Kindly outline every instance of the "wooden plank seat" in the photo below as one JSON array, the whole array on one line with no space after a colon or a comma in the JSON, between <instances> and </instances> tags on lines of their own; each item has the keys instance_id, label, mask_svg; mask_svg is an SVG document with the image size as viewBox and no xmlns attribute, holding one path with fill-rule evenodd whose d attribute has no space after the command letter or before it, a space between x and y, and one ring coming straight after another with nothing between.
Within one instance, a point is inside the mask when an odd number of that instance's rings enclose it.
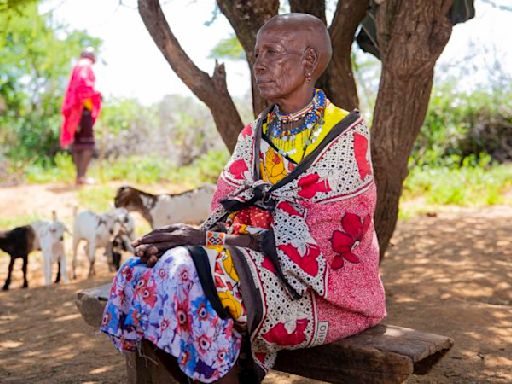
<instances>
[{"instance_id":1,"label":"wooden plank seat","mask_svg":"<svg viewBox=\"0 0 512 384\"><path fill-rule=\"evenodd\" d=\"M385 324L380 324L359 334L327 345L292 351L282 351L278 355L274 369L277 370L331 383L350 383L381 384L402 383L412 374L426 374L453 345L453 340L448 337ZM146 342L142 346L140 353L127 354L127 365L129 382L135 384L159 384L174 382L157 357L150 343ZM111 287L111 283L78 292L76 304L85 321L96 329L100 326L103 310Z\"/></svg>"}]
</instances>

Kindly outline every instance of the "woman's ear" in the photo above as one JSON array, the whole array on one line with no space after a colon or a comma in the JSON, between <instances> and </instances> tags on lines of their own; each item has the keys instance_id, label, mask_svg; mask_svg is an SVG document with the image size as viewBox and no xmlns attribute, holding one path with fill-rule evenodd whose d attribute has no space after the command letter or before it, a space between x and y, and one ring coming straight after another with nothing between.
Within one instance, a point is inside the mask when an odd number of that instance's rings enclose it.
<instances>
[{"instance_id":1,"label":"woman's ear","mask_svg":"<svg viewBox=\"0 0 512 384\"><path fill-rule=\"evenodd\" d=\"M319 60L319 56L317 52L314 48L306 48L304 57L305 67L304 65L305 71L305 76L308 80L312 77L315 72L318 65Z\"/></svg>"}]
</instances>

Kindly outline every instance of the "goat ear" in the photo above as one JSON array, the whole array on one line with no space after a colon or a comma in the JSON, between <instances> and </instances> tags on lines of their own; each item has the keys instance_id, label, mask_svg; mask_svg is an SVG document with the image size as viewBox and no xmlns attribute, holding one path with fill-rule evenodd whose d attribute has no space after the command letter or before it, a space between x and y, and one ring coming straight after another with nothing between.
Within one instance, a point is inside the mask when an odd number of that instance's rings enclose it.
<instances>
[{"instance_id":1,"label":"goat ear","mask_svg":"<svg viewBox=\"0 0 512 384\"><path fill-rule=\"evenodd\" d=\"M56 222L57 220L57 214L55 210L52 210L52 218L53 222Z\"/></svg>"}]
</instances>

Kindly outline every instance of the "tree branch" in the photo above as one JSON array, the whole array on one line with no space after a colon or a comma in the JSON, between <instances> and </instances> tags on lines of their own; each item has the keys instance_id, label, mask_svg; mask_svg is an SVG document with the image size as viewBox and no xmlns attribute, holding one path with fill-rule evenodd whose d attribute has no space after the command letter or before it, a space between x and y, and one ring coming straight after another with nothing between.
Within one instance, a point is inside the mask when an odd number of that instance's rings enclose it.
<instances>
[{"instance_id":1,"label":"tree branch","mask_svg":"<svg viewBox=\"0 0 512 384\"><path fill-rule=\"evenodd\" d=\"M357 86L355 82L352 70L351 57L351 48L358 26L365 16L369 5L369 0L339 0L337 6L332 22L329 28L333 49L333 57L327 71L327 75L329 79L327 86L327 93L331 100L337 105L343 108L350 110L358 107Z\"/></svg>"},{"instance_id":2,"label":"tree branch","mask_svg":"<svg viewBox=\"0 0 512 384\"><path fill-rule=\"evenodd\" d=\"M224 66L216 64L212 77L198 68L185 52L172 32L166 20L158 0L138 0L138 10L149 33L171 67L178 76L196 96L208 106L224 142L231 152L234 148L237 137L243 126L240 116L229 94L227 87Z\"/></svg>"},{"instance_id":3,"label":"tree branch","mask_svg":"<svg viewBox=\"0 0 512 384\"><path fill-rule=\"evenodd\" d=\"M323 21L323 23L327 25L325 10L326 10L325 5L325 0L289 0L290 7L291 13L304 13L311 14ZM343 0L339 1L342 2Z\"/></svg>"}]
</instances>

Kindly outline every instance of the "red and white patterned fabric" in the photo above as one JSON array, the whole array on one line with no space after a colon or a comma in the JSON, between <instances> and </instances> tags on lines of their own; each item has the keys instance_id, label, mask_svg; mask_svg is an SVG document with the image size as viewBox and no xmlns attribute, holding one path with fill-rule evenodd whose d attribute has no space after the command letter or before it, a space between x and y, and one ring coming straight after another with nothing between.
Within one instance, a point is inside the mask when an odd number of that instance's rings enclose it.
<instances>
[{"instance_id":1,"label":"red and white patterned fabric","mask_svg":"<svg viewBox=\"0 0 512 384\"><path fill-rule=\"evenodd\" d=\"M257 163L267 143L260 139L262 122L258 121L246 126L240 134L234 153L218 179L217 190L212 203L213 214L202 226L211 229L230 214L220 202L230 200L244 203L250 201L270 202L272 218L268 222L273 231L280 272L266 254L243 248L239 249L248 266L263 306L261 321L251 331L252 351L257 364L265 370L271 369L278 350L302 348L327 343L357 333L378 323L386 315L384 290L380 279L378 243L373 225L373 216L376 200L376 193L370 157L369 131L356 111L347 117L351 123L339 136L326 140L307 164L297 176L275 185L259 180Z\"/></svg>"}]
</instances>

